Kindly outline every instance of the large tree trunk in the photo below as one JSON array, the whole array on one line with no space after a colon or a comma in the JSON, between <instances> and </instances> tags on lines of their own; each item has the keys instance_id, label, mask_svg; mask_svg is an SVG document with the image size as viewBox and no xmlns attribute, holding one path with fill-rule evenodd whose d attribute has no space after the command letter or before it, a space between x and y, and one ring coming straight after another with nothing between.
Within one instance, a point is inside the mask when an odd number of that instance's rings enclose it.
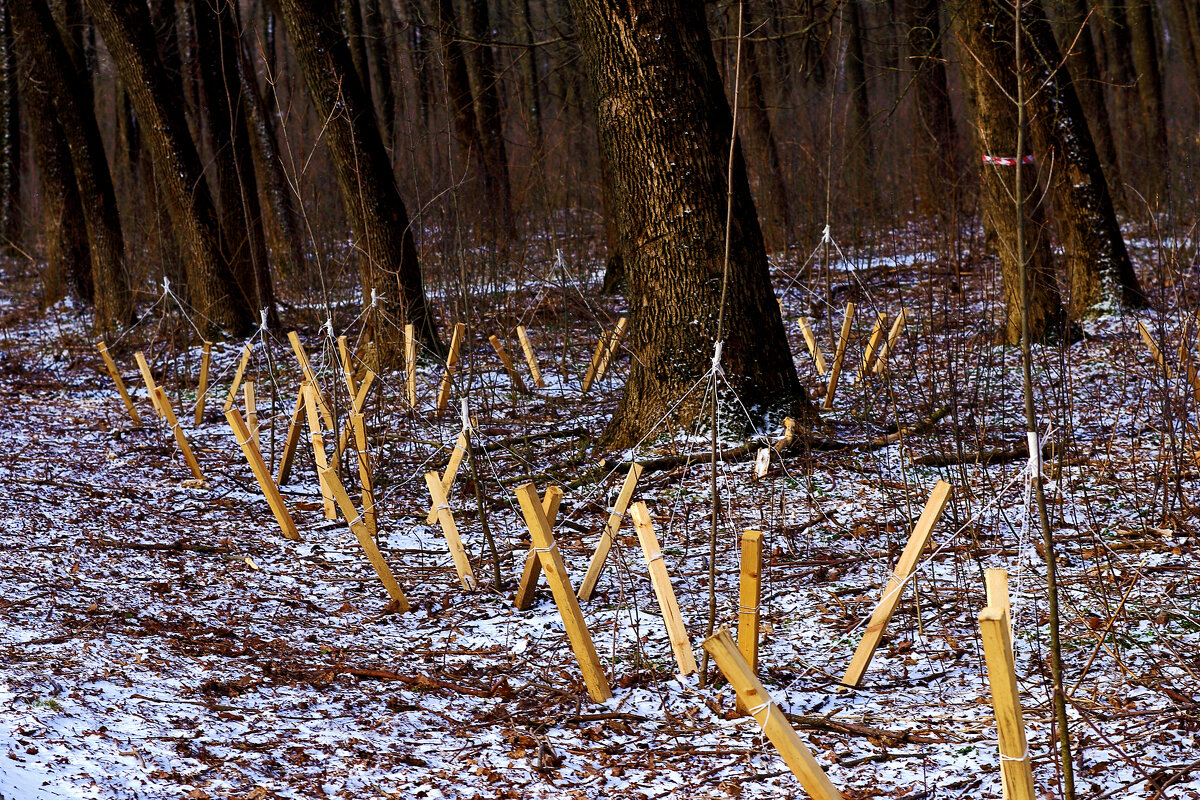
<instances>
[{"instance_id":1,"label":"large tree trunk","mask_svg":"<svg viewBox=\"0 0 1200 800\"><path fill-rule=\"evenodd\" d=\"M944 59L942 55L942 38L938 0L908 0L908 47L914 62L913 90L916 110L914 138L919 161L919 187L921 208L928 214L937 214L949 219L959 207L961 193L959 171L957 167L958 137L953 117Z\"/></svg>"},{"instance_id":2,"label":"large tree trunk","mask_svg":"<svg viewBox=\"0 0 1200 800\"><path fill-rule=\"evenodd\" d=\"M0 251L9 255L19 252L22 248L21 147L17 60L9 4L5 2L0 8Z\"/></svg>"},{"instance_id":3,"label":"large tree trunk","mask_svg":"<svg viewBox=\"0 0 1200 800\"><path fill-rule=\"evenodd\" d=\"M408 219L367 95L354 70L345 35L332 5L322 0L281 0L282 17L318 115L326 122L325 133L347 216L353 229L365 309L370 307L374 293L388 319L376 313L367 313L368 337L374 337L383 363L390 363L402 353L402 330L397 323L412 322L424 341L441 350L434 320L428 310L415 245Z\"/></svg>"},{"instance_id":4,"label":"large tree trunk","mask_svg":"<svg viewBox=\"0 0 1200 800\"><path fill-rule=\"evenodd\" d=\"M1027 256L1030 339L1044 342L1066 332L1066 317L1054 275L1054 265L1043 215L1038 204L1029 199L1024 203L1025 219L1018 220L1013 197L1014 167L985 162L982 166L981 197L984 223L995 236L999 252L1006 309L1003 337L1008 344L1017 345L1021 339L1020 264L1016 254L1017 225L1024 225ZM1014 69L1012 12L1004 0L965 0L954 24L963 50L960 61L973 117L974 138L980 155L1007 158L1015 157L1017 148L1016 74ZM1036 180L1024 184L1035 188L1031 194L1036 195Z\"/></svg>"},{"instance_id":5,"label":"large tree trunk","mask_svg":"<svg viewBox=\"0 0 1200 800\"><path fill-rule=\"evenodd\" d=\"M1158 37L1154 9L1147 0L1126 0L1126 18L1128 22L1133 64L1136 72L1136 84L1141 107L1141 120L1146 139L1146 166L1149 176L1150 194L1157 194L1162 188L1162 184L1168 169L1169 158L1161 66L1158 54Z\"/></svg>"},{"instance_id":6,"label":"large tree trunk","mask_svg":"<svg viewBox=\"0 0 1200 800\"><path fill-rule=\"evenodd\" d=\"M395 112L395 94L392 76L391 43L392 37L388 19L382 12L381 0L363 0L362 11L368 63L370 68L371 80L381 135L386 146L391 147Z\"/></svg>"},{"instance_id":7,"label":"large tree trunk","mask_svg":"<svg viewBox=\"0 0 1200 800\"><path fill-rule=\"evenodd\" d=\"M489 211L501 234L508 236L513 232L515 223L513 213L507 151L505 143L499 77L490 45L482 43L492 39L487 0L466 0L467 12L465 18L467 31L475 42L466 49L465 54L474 102L474 109L481 141L485 188Z\"/></svg>"},{"instance_id":8,"label":"large tree trunk","mask_svg":"<svg viewBox=\"0 0 1200 800\"><path fill-rule=\"evenodd\" d=\"M132 318L132 303L124 263L124 239L108 161L94 113L89 76L73 62L58 26L45 0L14 0L11 4L14 26L20 37L20 47L28 49L33 79L47 87L49 97L69 151L82 203L83 220L87 230L92 271L94 316L93 327L98 332L112 332L128 324Z\"/></svg>"},{"instance_id":9,"label":"large tree trunk","mask_svg":"<svg viewBox=\"0 0 1200 800\"><path fill-rule=\"evenodd\" d=\"M1051 167L1050 184L1054 207L1054 223L1064 250L1071 295L1071 312L1078 316L1143 305L1145 299L1131 263L1115 213L1106 180L1069 72L1061 69L1062 56L1039 0L1027 0L1023 5L1023 28L1029 46L1023 67L1029 101L1030 127L1039 161Z\"/></svg>"},{"instance_id":10,"label":"large tree trunk","mask_svg":"<svg viewBox=\"0 0 1200 800\"><path fill-rule=\"evenodd\" d=\"M730 153L731 115L713 55L702 4L675 0L570 0L593 92L604 159L610 166L629 289L631 370L624 395L603 439L608 446L629 447L655 431L660 421L688 426L699 414L703 391L691 391L711 368L722 288L728 158ZM798 380L771 285L764 246L740 151L734 150L733 205L722 366L740 400L759 417L755 424L804 411L808 404Z\"/></svg>"},{"instance_id":11,"label":"large tree trunk","mask_svg":"<svg viewBox=\"0 0 1200 800\"><path fill-rule=\"evenodd\" d=\"M249 330L256 319L249 301L236 284L222 243L216 210L203 175L203 170L177 94L170 91L169 77L160 60L146 6L110 0L88 0L88 5L124 85L132 98L155 164L155 171L184 254L190 300L197 313L195 322L209 336L221 328L240 334Z\"/></svg>"}]
</instances>

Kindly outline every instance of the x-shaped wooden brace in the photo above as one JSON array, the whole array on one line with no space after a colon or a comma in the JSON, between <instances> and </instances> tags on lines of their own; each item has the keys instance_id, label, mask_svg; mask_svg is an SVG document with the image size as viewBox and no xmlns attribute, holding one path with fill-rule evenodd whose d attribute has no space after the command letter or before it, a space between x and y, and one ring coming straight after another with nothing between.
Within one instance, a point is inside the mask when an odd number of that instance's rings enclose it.
<instances>
[{"instance_id":1,"label":"x-shaped wooden brace","mask_svg":"<svg viewBox=\"0 0 1200 800\"><path fill-rule=\"evenodd\" d=\"M447 500L443 485L436 472L430 471L424 477L433 502L433 508L447 542L455 568L463 588L468 591L474 591L478 585Z\"/></svg>"},{"instance_id":2,"label":"x-shaped wooden brace","mask_svg":"<svg viewBox=\"0 0 1200 800\"><path fill-rule=\"evenodd\" d=\"M336 469L326 467L322 469L323 483L329 487L350 527L388 593L401 612L407 611L410 607L406 597L375 543L372 534L362 516L358 512L337 475Z\"/></svg>"},{"instance_id":3,"label":"x-shaped wooden brace","mask_svg":"<svg viewBox=\"0 0 1200 800\"><path fill-rule=\"evenodd\" d=\"M514 601L517 609L526 611L532 604L535 591L541 571L541 562L535 549L532 545L527 557ZM544 497L540 500L544 514L552 530L555 523L563 493L560 487L552 486L547 488Z\"/></svg>"},{"instance_id":4,"label":"x-shaped wooden brace","mask_svg":"<svg viewBox=\"0 0 1200 800\"><path fill-rule=\"evenodd\" d=\"M467 449L467 433L465 428L460 433L445 471L439 480L442 497L448 497L452 486ZM427 513L426 524L431 526L438 518L436 500Z\"/></svg>"},{"instance_id":5,"label":"x-shaped wooden brace","mask_svg":"<svg viewBox=\"0 0 1200 800\"><path fill-rule=\"evenodd\" d=\"M595 588L621 524L622 518L629 504L643 469L641 464L634 462L630 467L615 504L590 562L587 572L578 592L579 599L583 601L589 600Z\"/></svg>"}]
</instances>

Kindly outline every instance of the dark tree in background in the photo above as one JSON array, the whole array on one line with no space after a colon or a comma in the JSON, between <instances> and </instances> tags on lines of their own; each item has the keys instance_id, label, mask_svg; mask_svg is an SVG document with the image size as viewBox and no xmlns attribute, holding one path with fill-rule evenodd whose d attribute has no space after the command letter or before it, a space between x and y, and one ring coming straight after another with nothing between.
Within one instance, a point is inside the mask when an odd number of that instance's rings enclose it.
<instances>
[{"instance_id":1,"label":"dark tree in background","mask_svg":"<svg viewBox=\"0 0 1200 800\"><path fill-rule=\"evenodd\" d=\"M907 0L908 47L913 61L913 91L917 112L914 116L914 143L919 161L918 170L920 181L918 187L921 206L925 212L952 215L961 201L961 182L957 167L958 139L942 50L943 44L938 0Z\"/></svg>"},{"instance_id":2,"label":"dark tree in background","mask_svg":"<svg viewBox=\"0 0 1200 800\"><path fill-rule=\"evenodd\" d=\"M22 244L21 171L21 142L17 56L15 48L9 3L4 3L0 8L0 251L12 255L20 249Z\"/></svg>"}]
</instances>

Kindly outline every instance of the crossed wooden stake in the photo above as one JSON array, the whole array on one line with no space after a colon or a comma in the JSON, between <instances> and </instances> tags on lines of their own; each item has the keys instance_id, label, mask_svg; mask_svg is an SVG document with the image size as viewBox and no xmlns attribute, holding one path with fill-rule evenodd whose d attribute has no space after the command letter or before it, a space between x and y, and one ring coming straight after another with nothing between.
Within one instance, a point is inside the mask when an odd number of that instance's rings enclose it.
<instances>
[{"instance_id":1,"label":"crossed wooden stake","mask_svg":"<svg viewBox=\"0 0 1200 800\"><path fill-rule=\"evenodd\" d=\"M435 519L439 524L446 540L457 574L465 591L474 591L478 584L454 520L453 514L448 501L448 493L467 447L465 427L460 435L450 462L442 476L438 475L436 471L431 471L424 476L432 501L432 506L426 520L429 525Z\"/></svg>"},{"instance_id":2,"label":"crossed wooden stake","mask_svg":"<svg viewBox=\"0 0 1200 800\"><path fill-rule=\"evenodd\" d=\"M621 524L622 518L629 504L643 469L640 463L635 462L631 465L609 518L589 564L586 574L580 586L578 596L580 600L587 601L591 598Z\"/></svg>"}]
</instances>

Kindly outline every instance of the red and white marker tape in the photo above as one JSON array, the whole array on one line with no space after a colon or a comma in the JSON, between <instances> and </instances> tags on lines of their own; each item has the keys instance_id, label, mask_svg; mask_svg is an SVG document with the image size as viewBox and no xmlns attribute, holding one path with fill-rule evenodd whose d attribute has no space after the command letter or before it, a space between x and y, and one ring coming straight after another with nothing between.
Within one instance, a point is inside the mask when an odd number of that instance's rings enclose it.
<instances>
[{"instance_id":1,"label":"red and white marker tape","mask_svg":"<svg viewBox=\"0 0 1200 800\"><path fill-rule=\"evenodd\" d=\"M1014 157L1004 157L988 155L982 155L982 161L986 164L993 164L999 166L1016 166L1018 160ZM1034 164L1034 155L1024 155L1020 161L1024 164Z\"/></svg>"}]
</instances>

